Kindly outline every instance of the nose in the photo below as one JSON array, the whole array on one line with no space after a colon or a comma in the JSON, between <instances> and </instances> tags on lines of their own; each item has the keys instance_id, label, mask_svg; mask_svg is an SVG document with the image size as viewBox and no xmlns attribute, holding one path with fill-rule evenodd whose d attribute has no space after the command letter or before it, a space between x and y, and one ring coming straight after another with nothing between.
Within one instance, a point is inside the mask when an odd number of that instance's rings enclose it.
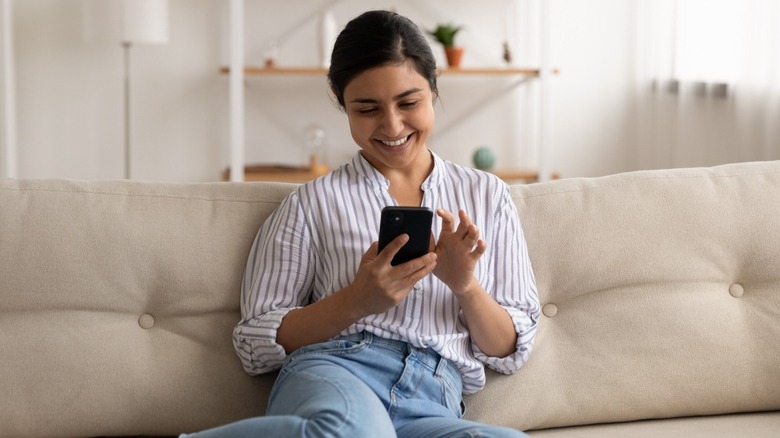
<instances>
[{"instance_id":1,"label":"nose","mask_svg":"<svg viewBox=\"0 0 780 438\"><path fill-rule=\"evenodd\" d=\"M385 112L385 115L382 121L382 133L389 137L394 138L402 134L404 128L404 124L402 115L396 110L389 110Z\"/></svg>"}]
</instances>

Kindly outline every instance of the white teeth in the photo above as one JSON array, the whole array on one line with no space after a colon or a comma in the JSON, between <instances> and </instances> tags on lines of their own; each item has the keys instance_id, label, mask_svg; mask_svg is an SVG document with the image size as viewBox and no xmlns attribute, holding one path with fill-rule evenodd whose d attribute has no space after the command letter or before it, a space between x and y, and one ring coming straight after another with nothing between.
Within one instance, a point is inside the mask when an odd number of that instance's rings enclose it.
<instances>
[{"instance_id":1,"label":"white teeth","mask_svg":"<svg viewBox=\"0 0 780 438\"><path fill-rule=\"evenodd\" d=\"M409 136L407 136L403 138L395 141L387 141L381 140L382 143L389 146L399 146L403 144L408 140Z\"/></svg>"}]
</instances>

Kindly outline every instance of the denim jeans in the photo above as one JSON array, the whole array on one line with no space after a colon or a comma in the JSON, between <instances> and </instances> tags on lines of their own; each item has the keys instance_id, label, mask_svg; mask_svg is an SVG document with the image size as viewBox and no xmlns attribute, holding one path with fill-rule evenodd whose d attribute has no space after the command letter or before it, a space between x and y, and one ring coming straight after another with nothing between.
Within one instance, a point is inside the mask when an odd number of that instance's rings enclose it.
<instances>
[{"instance_id":1,"label":"denim jeans","mask_svg":"<svg viewBox=\"0 0 780 438\"><path fill-rule=\"evenodd\" d=\"M414 347L404 342L387 340L365 332L304 347L288 356L270 395L266 416L247 419L191 435L200 438L223 437L448 437L526 437L523 433L513 429L485 425L461 419L463 413L461 376L455 366L432 350Z\"/></svg>"}]
</instances>

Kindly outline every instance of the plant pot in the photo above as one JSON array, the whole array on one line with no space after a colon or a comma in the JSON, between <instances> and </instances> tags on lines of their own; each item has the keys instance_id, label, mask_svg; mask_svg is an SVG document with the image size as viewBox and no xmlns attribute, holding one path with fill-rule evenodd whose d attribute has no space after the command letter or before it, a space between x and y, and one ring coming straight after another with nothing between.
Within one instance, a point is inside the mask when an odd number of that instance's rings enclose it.
<instances>
[{"instance_id":1,"label":"plant pot","mask_svg":"<svg viewBox=\"0 0 780 438\"><path fill-rule=\"evenodd\" d=\"M463 47L445 46L445 52L449 68L459 68L462 60L464 49Z\"/></svg>"}]
</instances>

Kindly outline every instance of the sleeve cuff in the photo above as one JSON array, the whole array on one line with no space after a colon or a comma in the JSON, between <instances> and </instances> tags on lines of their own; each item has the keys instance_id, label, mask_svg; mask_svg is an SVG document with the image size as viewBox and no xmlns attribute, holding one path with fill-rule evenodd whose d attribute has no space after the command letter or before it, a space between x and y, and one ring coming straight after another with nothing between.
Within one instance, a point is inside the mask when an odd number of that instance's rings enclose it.
<instances>
[{"instance_id":1,"label":"sleeve cuff","mask_svg":"<svg viewBox=\"0 0 780 438\"><path fill-rule=\"evenodd\" d=\"M527 360L530 354L536 329L536 324L532 322L526 314L520 310L503 306L511 317L517 335L517 339L515 351L511 354L505 357L494 357L485 355L473 341L471 341L472 349L475 357L489 368L495 371L505 374L511 374L518 370Z\"/></svg>"},{"instance_id":2,"label":"sleeve cuff","mask_svg":"<svg viewBox=\"0 0 780 438\"><path fill-rule=\"evenodd\" d=\"M246 372L251 375L256 375L274 371L280 368L287 356L284 347L276 342L277 332L283 318L295 308L286 308L270 311L247 321L242 321L235 327L233 335L234 347Z\"/></svg>"}]
</instances>

